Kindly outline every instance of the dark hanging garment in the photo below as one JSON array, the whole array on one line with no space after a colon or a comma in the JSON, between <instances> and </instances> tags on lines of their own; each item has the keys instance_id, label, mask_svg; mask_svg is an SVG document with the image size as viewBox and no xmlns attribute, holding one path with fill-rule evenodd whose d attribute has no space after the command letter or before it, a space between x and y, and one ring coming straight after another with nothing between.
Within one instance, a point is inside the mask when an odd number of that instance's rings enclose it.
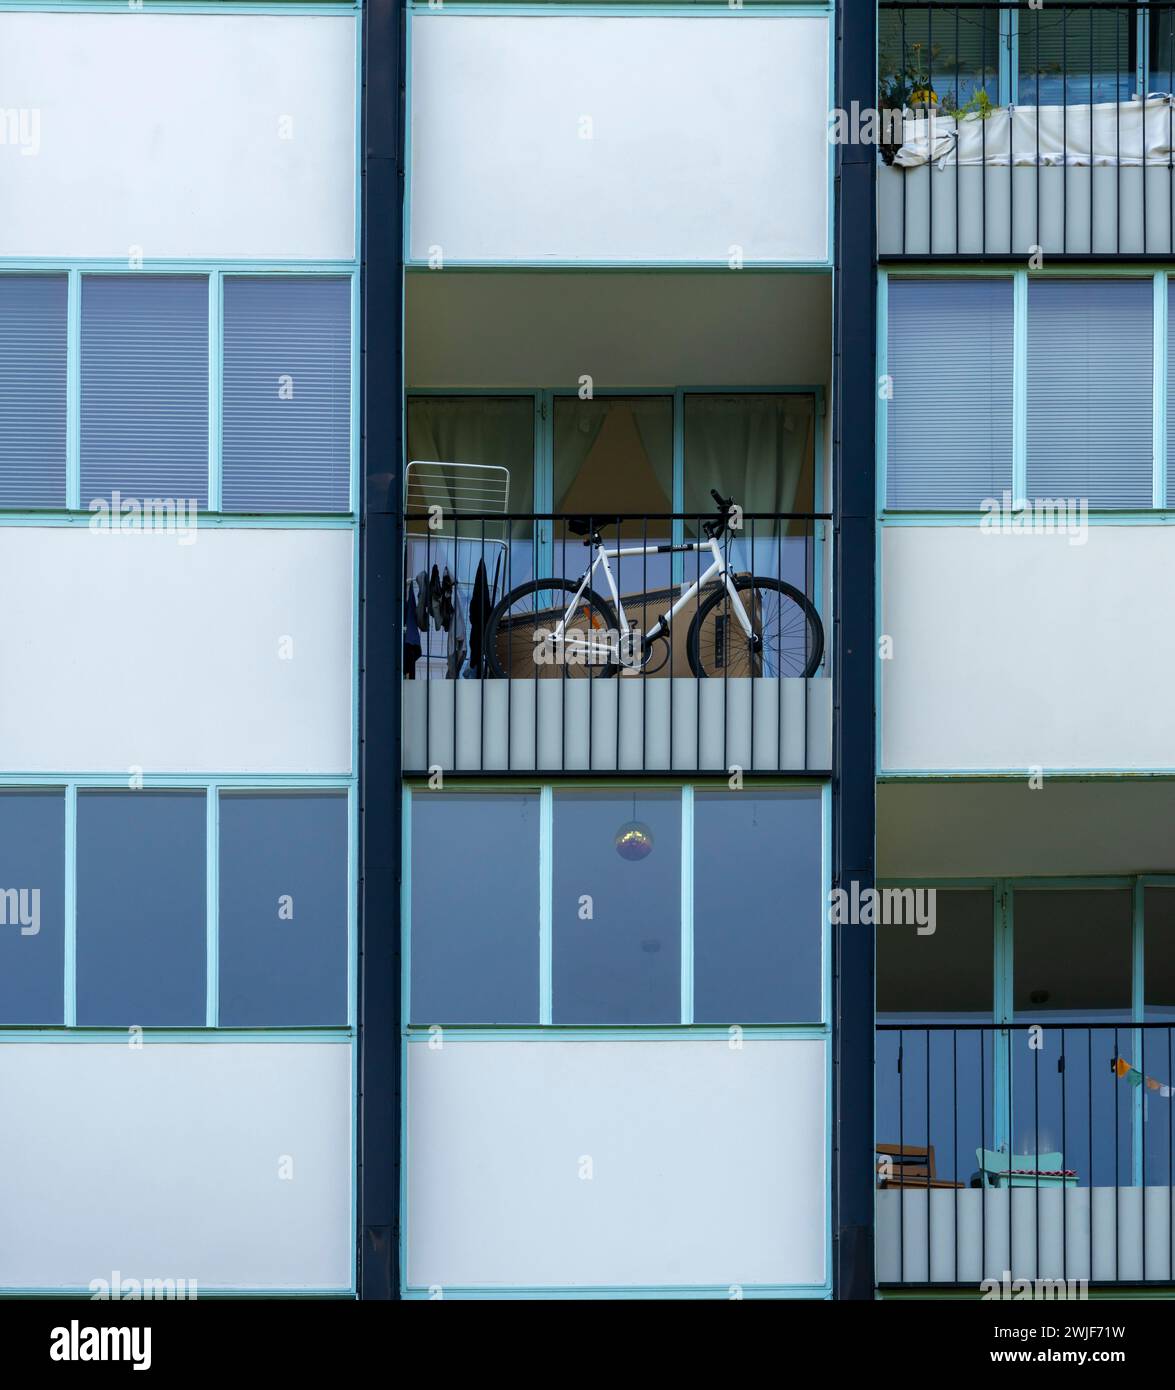
<instances>
[{"instance_id":1,"label":"dark hanging garment","mask_svg":"<svg viewBox=\"0 0 1175 1390\"><path fill-rule=\"evenodd\" d=\"M417 600L413 584L410 582L405 600L404 619L403 662L404 676L409 679L415 679L415 665L422 653L419 628L417 622Z\"/></svg>"},{"instance_id":2,"label":"dark hanging garment","mask_svg":"<svg viewBox=\"0 0 1175 1390\"><path fill-rule=\"evenodd\" d=\"M454 581L446 565L441 583L441 606L440 625L442 629L447 632L452 628L455 610L455 603L454 599L455 589Z\"/></svg>"},{"instance_id":3,"label":"dark hanging garment","mask_svg":"<svg viewBox=\"0 0 1175 1390\"><path fill-rule=\"evenodd\" d=\"M443 616L443 596L441 579L438 567L434 562L429 578L428 595L428 608L434 628L438 631L444 630Z\"/></svg>"},{"instance_id":4,"label":"dark hanging garment","mask_svg":"<svg viewBox=\"0 0 1175 1390\"><path fill-rule=\"evenodd\" d=\"M469 611L469 641L471 669L479 675L484 674L485 662L484 640L491 609L487 570L483 558L477 567Z\"/></svg>"},{"instance_id":5,"label":"dark hanging garment","mask_svg":"<svg viewBox=\"0 0 1175 1390\"><path fill-rule=\"evenodd\" d=\"M404 635L406 644L420 646L420 632L417 617L417 602L414 584L410 582L405 601L404 624Z\"/></svg>"},{"instance_id":6,"label":"dark hanging garment","mask_svg":"<svg viewBox=\"0 0 1175 1390\"><path fill-rule=\"evenodd\" d=\"M415 613L418 636L427 630L429 615L429 578L427 570L422 569L418 574L415 581L416 605Z\"/></svg>"}]
</instances>

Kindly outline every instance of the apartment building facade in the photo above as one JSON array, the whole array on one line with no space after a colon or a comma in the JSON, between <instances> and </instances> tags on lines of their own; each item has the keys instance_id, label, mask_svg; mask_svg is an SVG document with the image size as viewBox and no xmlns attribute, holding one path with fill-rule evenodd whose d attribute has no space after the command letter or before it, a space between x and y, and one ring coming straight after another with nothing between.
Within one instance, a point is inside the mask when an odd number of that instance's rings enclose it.
<instances>
[{"instance_id":1,"label":"apartment building facade","mask_svg":"<svg viewBox=\"0 0 1175 1390\"><path fill-rule=\"evenodd\" d=\"M983 1280L1063 1281L1089 1293L1166 1294L1172 1286L1171 935L1171 722L1157 696L1173 654L1161 609L1171 557L1168 414L1172 235L1171 8L1160 5L879 5L878 78L881 101L909 108L878 160L877 502L879 587L878 871L881 882L936 891L937 930L877 929L877 1283L887 1293L975 1288ZM1095 658L1089 640L1094 630L1114 631L1115 655Z\"/></svg>"},{"instance_id":2,"label":"apartment building facade","mask_svg":"<svg viewBox=\"0 0 1175 1390\"><path fill-rule=\"evenodd\" d=\"M0 628L23 673L0 696L2 1170L0 1291L88 1295L115 1280L193 1282L201 1294L388 1298L873 1297L872 928L829 918L830 894L873 886L875 153L828 141L828 109L871 98L875 60L872 9L851 23L831 4L558 4L0 0L0 344L0 558L7 596Z\"/></svg>"}]
</instances>

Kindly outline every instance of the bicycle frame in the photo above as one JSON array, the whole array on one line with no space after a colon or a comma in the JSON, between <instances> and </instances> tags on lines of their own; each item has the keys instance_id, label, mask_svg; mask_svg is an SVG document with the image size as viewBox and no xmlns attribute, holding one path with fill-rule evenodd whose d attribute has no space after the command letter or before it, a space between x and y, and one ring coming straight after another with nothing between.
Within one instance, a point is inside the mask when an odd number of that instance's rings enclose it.
<instances>
[{"instance_id":1,"label":"bicycle frame","mask_svg":"<svg viewBox=\"0 0 1175 1390\"><path fill-rule=\"evenodd\" d=\"M730 576L730 572L717 540L711 537L706 541L679 545L661 544L609 549L599 544L594 556L552 637L554 644L565 644L567 630L579 602L598 568L602 568L620 625L619 633L606 633L602 643L591 637L584 646L589 658L598 653L606 659L617 659L624 639L633 630L628 621L609 560L630 557L644 557L652 554L712 552L713 563L675 602L645 635L645 644L651 643L667 632L672 621L690 602L701 589L717 576L721 576L739 622L748 638L753 638L752 625Z\"/></svg>"}]
</instances>

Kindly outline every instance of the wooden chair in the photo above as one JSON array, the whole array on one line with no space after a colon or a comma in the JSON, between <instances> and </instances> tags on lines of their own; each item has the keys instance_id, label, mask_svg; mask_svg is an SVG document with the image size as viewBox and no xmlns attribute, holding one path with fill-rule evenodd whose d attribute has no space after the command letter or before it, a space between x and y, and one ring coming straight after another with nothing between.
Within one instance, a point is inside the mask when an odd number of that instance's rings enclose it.
<instances>
[{"instance_id":1,"label":"wooden chair","mask_svg":"<svg viewBox=\"0 0 1175 1390\"><path fill-rule=\"evenodd\" d=\"M965 1187L965 1183L937 1178L935 1172L934 1145L924 1147L892 1144L877 1144L876 1149L877 1156L890 1160L887 1166L891 1171L887 1176L881 1163L878 1164L878 1186L882 1188L939 1188L956 1189Z\"/></svg>"}]
</instances>

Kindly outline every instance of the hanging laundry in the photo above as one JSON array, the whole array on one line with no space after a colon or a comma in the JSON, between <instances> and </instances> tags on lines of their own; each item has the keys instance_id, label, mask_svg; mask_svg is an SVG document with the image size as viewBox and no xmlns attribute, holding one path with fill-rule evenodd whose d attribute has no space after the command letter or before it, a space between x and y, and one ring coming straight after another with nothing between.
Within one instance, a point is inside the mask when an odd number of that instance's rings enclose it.
<instances>
[{"instance_id":1,"label":"hanging laundry","mask_svg":"<svg viewBox=\"0 0 1175 1390\"><path fill-rule=\"evenodd\" d=\"M484 674L486 655L484 648L485 635L491 609L488 577L484 558L479 561L476 572L469 612L470 634L470 660L472 671L478 675Z\"/></svg>"},{"instance_id":2,"label":"hanging laundry","mask_svg":"<svg viewBox=\"0 0 1175 1390\"><path fill-rule=\"evenodd\" d=\"M450 631L455 608L454 599L455 585L451 574L446 564L441 582L441 617L440 626L445 631Z\"/></svg>"},{"instance_id":3,"label":"hanging laundry","mask_svg":"<svg viewBox=\"0 0 1175 1390\"><path fill-rule=\"evenodd\" d=\"M438 566L434 563L428 580L428 609L434 628L438 631L444 630L443 614L444 606L442 583Z\"/></svg>"},{"instance_id":4,"label":"hanging laundry","mask_svg":"<svg viewBox=\"0 0 1175 1390\"><path fill-rule=\"evenodd\" d=\"M410 581L405 598L404 616L403 659L403 670L407 679L415 679L415 664L422 654L420 632L417 622L417 598L414 585Z\"/></svg>"},{"instance_id":5,"label":"hanging laundry","mask_svg":"<svg viewBox=\"0 0 1175 1390\"><path fill-rule=\"evenodd\" d=\"M418 635L425 632L428 624L429 610L429 578L427 570L422 570L417 574L414 585L416 596L416 619L418 631Z\"/></svg>"},{"instance_id":6,"label":"hanging laundry","mask_svg":"<svg viewBox=\"0 0 1175 1390\"><path fill-rule=\"evenodd\" d=\"M1112 1060L1112 1070L1119 1079L1126 1079L1129 1086L1138 1087L1145 1085L1147 1090L1157 1092L1162 1098L1170 1098L1172 1090L1170 1086L1160 1082L1154 1078L1145 1076L1139 1069L1131 1065L1125 1058L1117 1057Z\"/></svg>"}]
</instances>

